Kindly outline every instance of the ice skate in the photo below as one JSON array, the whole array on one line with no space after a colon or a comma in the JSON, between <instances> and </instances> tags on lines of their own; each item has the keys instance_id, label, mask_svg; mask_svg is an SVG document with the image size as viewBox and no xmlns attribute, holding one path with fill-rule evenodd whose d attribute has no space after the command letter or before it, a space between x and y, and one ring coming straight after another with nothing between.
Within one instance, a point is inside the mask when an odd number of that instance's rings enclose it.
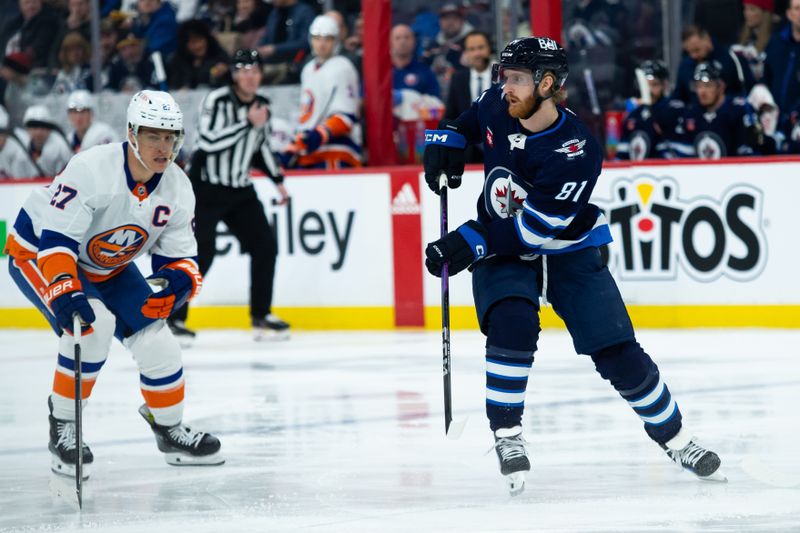
<instances>
[{"instance_id":1,"label":"ice skate","mask_svg":"<svg viewBox=\"0 0 800 533\"><path fill-rule=\"evenodd\" d=\"M724 482L728 480L719 470L721 463L719 456L715 453L700 446L694 442L695 438L690 436L682 429L674 438L661 446L672 460L683 468L693 473L700 479L704 480Z\"/></svg>"},{"instance_id":2,"label":"ice skate","mask_svg":"<svg viewBox=\"0 0 800 533\"><path fill-rule=\"evenodd\" d=\"M77 458L77 444L76 427L74 421L57 419L52 414L53 408L52 399L48 398L50 432L49 449L51 453L51 469L54 473L75 478L75 474ZM89 467L93 461L93 454L85 442L82 447L83 451L83 458L82 479L89 479Z\"/></svg>"},{"instance_id":3,"label":"ice skate","mask_svg":"<svg viewBox=\"0 0 800 533\"><path fill-rule=\"evenodd\" d=\"M289 337L289 331L290 325L271 313L262 318L252 318L252 324L254 335L254 340L258 341L269 340L287 340Z\"/></svg>"},{"instance_id":4,"label":"ice skate","mask_svg":"<svg viewBox=\"0 0 800 533\"><path fill-rule=\"evenodd\" d=\"M171 318L167 319L167 324L170 330L179 342L179 343L182 348L190 348L196 336L196 332L187 328L185 322L181 320L177 320Z\"/></svg>"},{"instance_id":5,"label":"ice skate","mask_svg":"<svg viewBox=\"0 0 800 533\"><path fill-rule=\"evenodd\" d=\"M146 420L153 430L159 450L165 454L165 459L168 464L177 466L200 465L221 465L226 461L219 452L221 445L219 440L211 434L194 430L183 424L178 424L170 427L157 424L147 406L143 404L139 409L139 413Z\"/></svg>"},{"instance_id":6,"label":"ice skate","mask_svg":"<svg viewBox=\"0 0 800 533\"><path fill-rule=\"evenodd\" d=\"M495 442L494 447L499 461L501 473L506 479L511 496L515 496L524 492L526 474L530 469L530 463L526 453L525 445L521 425L510 428L501 428L494 432Z\"/></svg>"}]
</instances>

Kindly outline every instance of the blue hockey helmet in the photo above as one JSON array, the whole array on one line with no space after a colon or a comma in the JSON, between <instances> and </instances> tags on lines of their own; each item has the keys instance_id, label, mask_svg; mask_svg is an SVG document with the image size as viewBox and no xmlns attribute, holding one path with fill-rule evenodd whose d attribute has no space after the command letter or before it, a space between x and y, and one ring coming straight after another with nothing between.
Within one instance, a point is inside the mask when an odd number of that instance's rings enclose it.
<instances>
[{"instance_id":1,"label":"blue hockey helmet","mask_svg":"<svg viewBox=\"0 0 800 533\"><path fill-rule=\"evenodd\" d=\"M510 41L500 54L500 63L493 66L493 76L495 83L500 83L502 70L506 68L510 69L519 68L527 69L532 73L534 85L538 85L548 71L553 73L555 77L555 89L558 90L562 88L569 73L566 52L555 40L544 37L524 37Z\"/></svg>"},{"instance_id":2,"label":"blue hockey helmet","mask_svg":"<svg viewBox=\"0 0 800 533\"><path fill-rule=\"evenodd\" d=\"M720 63L716 61L709 62L701 62L695 67L693 75L693 80L703 82L718 81L723 80L722 71L722 67Z\"/></svg>"}]
</instances>

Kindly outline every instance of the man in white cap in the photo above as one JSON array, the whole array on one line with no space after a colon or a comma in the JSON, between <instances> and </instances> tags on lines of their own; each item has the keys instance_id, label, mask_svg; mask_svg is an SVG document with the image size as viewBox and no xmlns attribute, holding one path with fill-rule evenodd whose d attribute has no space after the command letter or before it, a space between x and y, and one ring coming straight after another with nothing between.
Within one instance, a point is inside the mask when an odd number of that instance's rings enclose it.
<instances>
[{"instance_id":1,"label":"man in white cap","mask_svg":"<svg viewBox=\"0 0 800 533\"><path fill-rule=\"evenodd\" d=\"M35 166L32 162L24 147L9 127L9 117L4 107L0 105L0 179L12 179L27 178L37 176L38 172Z\"/></svg>"},{"instance_id":2,"label":"man in white cap","mask_svg":"<svg viewBox=\"0 0 800 533\"><path fill-rule=\"evenodd\" d=\"M51 114L44 105L32 105L26 111L23 118L24 129L17 129L17 134L20 140L25 147L31 161L36 166L36 176L43 176L52 177L59 173L66 165L73 154L63 134L53 119Z\"/></svg>"},{"instance_id":3,"label":"man in white cap","mask_svg":"<svg viewBox=\"0 0 800 533\"><path fill-rule=\"evenodd\" d=\"M73 129L67 136L69 142L74 153L99 145L121 140L109 125L100 121L94 120L96 105L93 95L85 90L76 90L71 93L67 101L67 115Z\"/></svg>"}]
</instances>

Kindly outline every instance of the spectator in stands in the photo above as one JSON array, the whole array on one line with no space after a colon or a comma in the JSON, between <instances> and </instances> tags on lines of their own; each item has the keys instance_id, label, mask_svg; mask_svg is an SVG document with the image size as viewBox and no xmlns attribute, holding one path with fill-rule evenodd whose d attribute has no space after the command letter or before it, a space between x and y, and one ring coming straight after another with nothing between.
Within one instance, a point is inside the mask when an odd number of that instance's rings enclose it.
<instances>
[{"instance_id":1,"label":"spectator in stands","mask_svg":"<svg viewBox=\"0 0 800 533\"><path fill-rule=\"evenodd\" d=\"M79 32L75 31L67 34L63 40L58 54L59 68L52 90L53 94L64 94L80 89L89 89L92 85L91 70L89 64L91 51L89 42Z\"/></svg>"},{"instance_id":2,"label":"spectator in stands","mask_svg":"<svg viewBox=\"0 0 800 533\"><path fill-rule=\"evenodd\" d=\"M764 61L766 57L765 51L772 33L774 0L743 0L744 24L742 28L738 43L732 46L731 50L746 60L752 72L756 82L760 81L763 76Z\"/></svg>"},{"instance_id":3,"label":"spectator in stands","mask_svg":"<svg viewBox=\"0 0 800 533\"><path fill-rule=\"evenodd\" d=\"M156 87L154 80L154 67L152 61L149 57L144 57L144 49L142 41L133 34L130 34L117 43L118 54L112 61L109 73L109 80L107 88L112 90L131 94L143 89Z\"/></svg>"},{"instance_id":4,"label":"spectator in stands","mask_svg":"<svg viewBox=\"0 0 800 533\"><path fill-rule=\"evenodd\" d=\"M440 91L439 84L432 70L427 66L418 61L415 56L416 45L415 37L410 27L404 24L398 24L393 27L390 34L390 55L393 67L393 85L395 105L400 95L396 92L405 89L410 89L422 94L426 94L439 97Z\"/></svg>"},{"instance_id":5,"label":"spectator in stands","mask_svg":"<svg viewBox=\"0 0 800 533\"><path fill-rule=\"evenodd\" d=\"M109 19L102 19L100 26L100 44L101 60L100 83L101 87L107 87L109 82L111 66L113 60L116 56L117 50L118 33L115 24Z\"/></svg>"},{"instance_id":6,"label":"spectator in stands","mask_svg":"<svg viewBox=\"0 0 800 533\"><path fill-rule=\"evenodd\" d=\"M169 63L168 78L170 89L192 89L200 87L218 87L227 83L229 57L212 34L210 28L203 20L189 20L180 25L178 31L178 48Z\"/></svg>"},{"instance_id":7,"label":"spectator in stands","mask_svg":"<svg viewBox=\"0 0 800 533\"><path fill-rule=\"evenodd\" d=\"M0 180L5 179L25 178L37 176L38 172L25 149L19 140L13 133L10 127L9 116L4 107L0 105Z\"/></svg>"},{"instance_id":8,"label":"spectator in stands","mask_svg":"<svg viewBox=\"0 0 800 533\"><path fill-rule=\"evenodd\" d=\"M311 6L297 0L272 0L273 7L267 19L264 35L259 42L257 49L263 62L272 65L280 64L287 67L269 75L277 81L286 81L293 82L298 80L300 68L310 50L308 31L311 23L315 17L315 12Z\"/></svg>"},{"instance_id":9,"label":"spectator in stands","mask_svg":"<svg viewBox=\"0 0 800 533\"><path fill-rule=\"evenodd\" d=\"M360 76L362 75L363 47L363 17L360 13L353 23L353 30L351 34L347 36L343 43L343 50L342 54L353 62Z\"/></svg>"},{"instance_id":10,"label":"spectator in stands","mask_svg":"<svg viewBox=\"0 0 800 533\"><path fill-rule=\"evenodd\" d=\"M5 56L0 67L0 76L5 82L5 89L2 97L3 103L6 107L11 109L18 108L22 101L28 85L28 76L31 70L31 58L27 54L20 52L16 52Z\"/></svg>"},{"instance_id":11,"label":"spectator in stands","mask_svg":"<svg viewBox=\"0 0 800 533\"><path fill-rule=\"evenodd\" d=\"M232 30L239 34L239 46L243 48L255 48L257 42L263 36L265 24L271 7L259 0L237 0L233 26Z\"/></svg>"},{"instance_id":12,"label":"spectator in stands","mask_svg":"<svg viewBox=\"0 0 800 533\"><path fill-rule=\"evenodd\" d=\"M718 159L722 157L775 154L775 140L765 135L756 115L744 98L727 95L722 67L717 61L698 63L693 74L697 103L688 107L683 125L683 138L674 143L694 148L696 156L701 159ZM686 154L688 149L679 151Z\"/></svg>"},{"instance_id":13,"label":"spectator in stands","mask_svg":"<svg viewBox=\"0 0 800 533\"><path fill-rule=\"evenodd\" d=\"M137 16L133 19L129 19L123 22L121 26L124 30L129 30L137 37L144 40L145 44L144 52L148 57L154 52L160 52L165 60L175 51L177 43L177 28L176 13L171 3L160 0L138 0L137 9Z\"/></svg>"},{"instance_id":14,"label":"spectator in stands","mask_svg":"<svg viewBox=\"0 0 800 533\"><path fill-rule=\"evenodd\" d=\"M91 17L89 0L69 0L67 5L68 7L68 15L65 21L59 41L69 32L76 31L80 33L87 41L91 41Z\"/></svg>"},{"instance_id":15,"label":"spectator in stands","mask_svg":"<svg viewBox=\"0 0 800 533\"><path fill-rule=\"evenodd\" d=\"M469 32L464 40L465 56L469 68L458 70L453 76L447 98L445 109L445 118L453 119L459 116L471 106L472 102L491 86L492 80L491 58L492 52L491 40L488 34L478 31ZM465 153L468 163L483 163L483 144L469 145Z\"/></svg>"},{"instance_id":16,"label":"spectator in stands","mask_svg":"<svg viewBox=\"0 0 800 533\"><path fill-rule=\"evenodd\" d=\"M746 61L742 61L739 57L727 48L716 43L705 29L695 26L689 26L682 31L683 46L687 56L683 58L679 66L675 90L673 96L688 104L696 100L693 90L694 85L693 76L696 67L699 63L715 61L721 65L723 79L725 83L727 94L734 96L746 96L754 84L753 75Z\"/></svg>"},{"instance_id":17,"label":"spectator in stands","mask_svg":"<svg viewBox=\"0 0 800 533\"><path fill-rule=\"evenodd\" d=\"M726 48L735 43L737 38L737 33L742 24L742 0L693 0L689 2L683 2L684 10L694 3L692 16L693 24L699 27L705 28L708 33L719 46Z\"/></svg>"},{"instance_id":18,"label":"spectator in stands","mask_svg":"<svg viewBox=\"0 0 800 533\"><path fill-rule=\"evenodd\" d=\"M669 71L662 61L647 60L639 66L646 80L646 87L640 87L641 95L639 100L631 100L631 108L622 124L621 138L617 146L617 158L624 160L640 160L654 158L669 158L694 156L694 150L691 146L687 147L682 143L673 144L671 141L679 127L683 127L683 118L686 108L682 101L671 98L669 94ZM676 155L676 150L686 150Z\"/></svg>"},{"instance_id":19,"label":"spectator in stands","mask_svg":"<svg viewBox=\"0 0 800 533\"><path fill-rule=\"evenodd\" d=\"M782 125L787 121L791 112L800 102L800 0L790 0L786 13L788 24L778 33L773 35L766 49L766 56L764 74L764 82L769 88L781 112L780 121Z\"/></svg>"},{"instance_id":20,"label":"spectator in stands","mask_svg":"<svg viewBox=\"0 0 800 533\"><path fill-rule=\"evenodd\" d=\"M70 94L67 101L67 117L73 129L66 135L70 146L74 153L90 148L97 145L106 144L121 140L119 135L106 123L95 120L96 106L94 96L86 90L77 90Z\"/></svg>"},{"instance_id":21,"label":"spectator in stands","mask_svg":"<svg viewBox=\"0 0 800 533\"><path fill-rule=\"evenodd\" d=\"M25 53L31 58L31 64L33 68L46 67L50 58L52 49L58 44L53 37L59 34L62 22L57 11L52 9L43 9L42 0L19 0L20 14L7 27L13 28L14 32L7 41L5 45L5 56L19 51Z\"/></svg>"},{"instance_id":22,"label":"spectator in stands","mask_svg":"<svg viewBox=\"0 0 800 533\"><path fill-rule=\"evenodd\" d=\"M73 154L62 132L53 118L51 113L42 105L32 105L26 110L23 120L24 130L18 130L18 135L37 171L35 176L43 176L52 177L61 172Z\"/></svg>"},{"instance_id":23,"label":"spectator in stands","mask_svg":"<svg viewBox=\"0 0 800 533\"><path fill-rule=\"evenodd\" d=\"M782 133L784 134L786 145L786 152L792 154L800 154L800 103L788 114L788 118L784 123L782 127Z\"/></svg>"},{"instance_id":24,"label":"spectator in stands","mask_svg":"<svg viewBox=\"0 0 800 533\"><path fill-rule=\"evenodd\" d=\"M465 19L463 8L454 3L446 3L439 11L439 20L440 30L431 46L422 52L423 62L430 66L441 82L448 84L455 70L465 68L462 62L462 56L464 48L464 41L467 34L474 29Z\"/></svg>"}]
</instances>

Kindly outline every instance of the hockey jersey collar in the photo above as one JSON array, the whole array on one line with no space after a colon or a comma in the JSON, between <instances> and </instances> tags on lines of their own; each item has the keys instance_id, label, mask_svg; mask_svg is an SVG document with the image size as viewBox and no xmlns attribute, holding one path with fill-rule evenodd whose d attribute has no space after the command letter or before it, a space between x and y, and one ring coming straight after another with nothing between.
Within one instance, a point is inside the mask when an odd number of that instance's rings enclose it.
<instances>
[{"instance_id":1,"label":"hockey jersey collar","mask_svg":"<svg viewBox=\"0 0 800 533\"><path fill-rule=\"evenodd\" d=\"M124 167L127 185L132 194L138 198L141 201L148 197L153 192L160 182L163 175L162 173L157 173L146 183L139 183L134 181L129 168L128 159L128 140L122 143L124 162Z\"/></svg>"},{"instance_id":2,"label":"hockey jersey collar","mask_svg":"<svg viewBox=\"0 0 800 533\"><path fill-rule=\"evenodd\" d=\"M528 135L527 139L532 139L536 138L552 133L556 131L562 126L566 119L566 113L564 110L557 106L557 110L560 116L555 122L554 124L543 130L539 132ZM529 132L525 128L521 128L526 132ZM518 126L520 124L518 120L517 122Z\"/></svg>"}]
</instances>

